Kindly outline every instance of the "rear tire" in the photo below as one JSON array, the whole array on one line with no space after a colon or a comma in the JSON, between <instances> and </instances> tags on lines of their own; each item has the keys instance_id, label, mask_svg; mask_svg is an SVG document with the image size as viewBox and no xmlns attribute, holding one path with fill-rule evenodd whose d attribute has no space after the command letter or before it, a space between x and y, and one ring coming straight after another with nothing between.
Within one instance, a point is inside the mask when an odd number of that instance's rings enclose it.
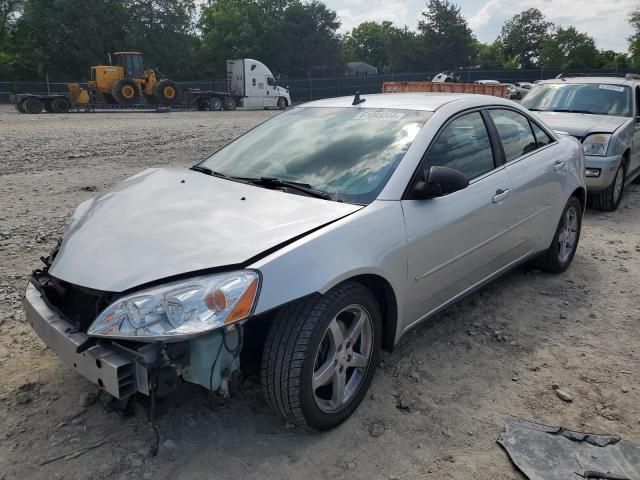
<instances>
[{"instance_id":1,"label":"rear tire","mask_svg":"<svg viewBox=\"0 0 640 480\"><path fill-rule=\"evenodd\" d=\"M139 102L140 96L140 89L138 84L132 79L124 78L117 81L112 88L112 95L116 102L121 105L131 105Z\"/></svg>"},{"instance_id":2,"label":"rear tire","mask_svg":"<svg viewBox=\"0 0 640 480\"><path fill-rule=\"evenodd\" d=\"M179 96L179 89L178 85L174 81L167 79L163 79L155 86L154 91L154 96L156 100L159 104L166 105L170 105L176 102Z\"/></svg>"},{"instance_id":3,"label":"rear tire","mask_svg":"<svg viewBox=\"0 0 640 480\"><path fill-rule=\"evenodd\" d=\"M211 98L210 98L208 103L211 111L217 111L222 110L223 106L223 100L218 97L213 97Z\"/></svg>"},{"instance_id":4,"label":"rear tire","mask_svg":"<svg viewBox=\"0 0 640 480\"><path fill-rule=\"evenodd\" d=\"M225 97L223 100L223 107L225 111L232 111L236 110L237 106L236 100L234 98L230 97Z\"/></svg>"},{"instance_id":5,"label":"rear tire","mask_svg":"<svg viewBox=\"0 0 640 480\"><path fill-rule=\"evenodd\" d=\"M621 163L611 184L603 190L588 194L588 205L593 208L598 210L611 212L617 209L621 201L624 192L626 171L623 163Z\"/></svg>"},{"instance_id":6,"label":"rear tire","mask_svg":"<svg viewBox=\"0 0 640 480\"><path fill-rule=\"evenodd\" d=\"M42 112L44 108L44 104L39 98L31 97L26 99L23 103L23 108L26 113L31 114L38 114Z\"/></svg>"},{"instance_id":7,"label":"rear tire","mask_svg":"<svg viewBox=\"0 0 640 480\"><path fill-rule=\"evenodd\" d=\"M67 113L70 111L71 105L69 101L65 98L56 98L51 101L51 107L53 112L58 114Z\"/></svg>"},{"instance_id":8,"label":"rear tire","mask_svg":"<svg viewBox=\"0 0 640 480\"><path fill-rule=\"evenodd\" d=\"M571 197L567 203L558 224L552 243L544 254L533 262L536 266L542 270L553 273L560 273L565 271L571 264L576 252L580 238L582 219L582 206L580 201L575 197Z\"/></svg>"},{"instance_id":9,"label":"rear tire","mask_svg":"<svg viewBox=\"0 0 640 480\"><path fill-rule=\"evenodd\" d=\"M381 345L381 315L379 307L371 291L359 283L350 281L337 286L324 295L314 295L288 305L280 310L271 326L264 346L261 370L262 385L269 405L291 423L308 429L327 430L337 426L351 415L365 396L378 364Z\"/></svg>"}]
</instances>

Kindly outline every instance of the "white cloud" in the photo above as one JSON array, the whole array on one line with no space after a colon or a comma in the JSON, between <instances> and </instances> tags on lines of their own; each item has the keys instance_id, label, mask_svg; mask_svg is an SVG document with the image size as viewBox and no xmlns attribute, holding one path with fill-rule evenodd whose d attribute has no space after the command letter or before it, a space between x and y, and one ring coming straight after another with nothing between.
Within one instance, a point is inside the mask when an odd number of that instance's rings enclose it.
<instances>
[{"instance_id":1,"label":"white cloud","mask_svg":"<svg viewBox=\"0 0 640 480\"><path fill-rule=\"evenodd\" d=\"M566 27L572 25L594 37L599 48L626 51L628 47L627 37L632 33L627 20L628 13L639 6L638 0L452 0L460 5L463 13L477 37L484 42L493 41L497 37L504 22L514 15L528 8L539 8L550 21ZM415 30L421 12L427 2L422 0L325 0L326 5L337 11L343 24L341 31L346 33L363 21L378 21L389 20L400 26L406 25Z\"/></svg>"}]
</instances>

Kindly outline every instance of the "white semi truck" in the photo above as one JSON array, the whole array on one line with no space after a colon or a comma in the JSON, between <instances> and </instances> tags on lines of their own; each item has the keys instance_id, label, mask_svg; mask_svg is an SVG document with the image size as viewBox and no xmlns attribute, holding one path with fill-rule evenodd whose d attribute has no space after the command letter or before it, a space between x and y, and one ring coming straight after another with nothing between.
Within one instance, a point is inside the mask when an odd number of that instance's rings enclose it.
<instances>
[{"instance_id":1,"label":"white semi truck","mask_svg":"<svg viewBox=\"0 0 640 480\"><path fill-rule=\"evenodd\" d=\"M259 61L251 59L227 60L226 91L205 91L198 89L191 89L187 91L200 110L234 110L238 107L250 109L277 108L285 109L292 103L288 89L277 85L274 76L267 66Z\"/></svg>"}]
</instances>

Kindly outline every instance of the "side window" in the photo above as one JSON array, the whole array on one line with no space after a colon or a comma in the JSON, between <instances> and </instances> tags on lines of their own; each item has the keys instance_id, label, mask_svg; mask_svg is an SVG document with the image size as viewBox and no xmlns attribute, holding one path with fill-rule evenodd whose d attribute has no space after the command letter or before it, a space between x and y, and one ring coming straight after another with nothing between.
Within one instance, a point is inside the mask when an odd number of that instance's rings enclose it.
<instances>
[{"instance_id":1,"label":"side window","mask_svg":"<svg viewBox=\"0 0 640 480\"><path fill-rule=\"evenodd\" d=\"M553 142L553 139L543 130L535 123L531 121L531 125L534 133L538 148L549 144Z\"/></svg>"},{"instance_id":2,"label":"side window","mask_svg":"<svg viewBox=\"0 0 640 480\"><path fill-rule=\"evenodd\" d=\"M637 121L639 117L640 119L640 86L639 86L637 87L636 88L636 119Z\"/></svg>"},{"instance_id":3,"label":"side window","mask_svg":"<svg viewBox=\"0 0 640 480\"><path fill-rule=\"evenodd\" d=\"M270 77L267 77L267 82L269 86L276 86L276 82L275 82L274 78Z\"/></svg>"},{"instance_id":4,"label":"side window","mask_svg":"<svg viewBox=\"0 0 640 480\"><path fill-rule=\"evenodd\" d=\"M537 148L536 139L533 134L531 127L527 118L521 114L511 110L493 109L489 111L501 139L503 146L507 162L514 160L525 154L529 153Z\"/></svg>"},{"instance_id":5,"label":"side window","mask_svg":"<svg viewBox=\"0 0 640 480\"><path fill-rule=\"evenodd\" d=\"M462 171L470 180L492 170L494 166L494 158L490 140L480 112L473 112L457 118L450 123L442 132L430 148L426 160L426 167L437 166L444 166Z\"/></svg>"}]
</instances>

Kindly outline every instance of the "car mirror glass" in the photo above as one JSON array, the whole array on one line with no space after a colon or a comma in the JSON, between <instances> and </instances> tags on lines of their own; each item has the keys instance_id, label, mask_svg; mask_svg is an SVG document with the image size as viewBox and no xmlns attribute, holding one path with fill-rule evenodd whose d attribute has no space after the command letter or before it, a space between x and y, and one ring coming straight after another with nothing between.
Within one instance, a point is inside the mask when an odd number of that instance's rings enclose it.
<instances>
[{"instance_id":1,"label":"car mirror glass","mask_svg":"<svg viewBox=\"0 0 640 480\"><path fill-rule=\"evenodd\" d=\"M427 199L445 196L465 188L469 185L469 180L463 172L448 167L438 166L432 166L425 174L424 179L420 180L414 185L413 192L413 198L418 199Z\"/></svg>"}]
</instances>

